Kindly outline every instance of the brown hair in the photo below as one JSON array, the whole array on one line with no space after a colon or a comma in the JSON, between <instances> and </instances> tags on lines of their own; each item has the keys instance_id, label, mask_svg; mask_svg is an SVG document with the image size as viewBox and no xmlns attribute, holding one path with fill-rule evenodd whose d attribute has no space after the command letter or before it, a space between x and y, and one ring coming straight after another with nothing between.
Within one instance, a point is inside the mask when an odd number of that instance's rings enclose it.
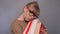
<instances>
[{"instance_id":1,"label":"brown hair","mask_svg":"<svg viewBox=\"0 0 60 34\"><path fill-rule=\"evenodd\" d=\"M33 6L38 12L38 16L40 13L40 9L38 4L37 1L33 1L25 5L28 7L32 5L33 5Z\"/></svg>"}]
</instances>

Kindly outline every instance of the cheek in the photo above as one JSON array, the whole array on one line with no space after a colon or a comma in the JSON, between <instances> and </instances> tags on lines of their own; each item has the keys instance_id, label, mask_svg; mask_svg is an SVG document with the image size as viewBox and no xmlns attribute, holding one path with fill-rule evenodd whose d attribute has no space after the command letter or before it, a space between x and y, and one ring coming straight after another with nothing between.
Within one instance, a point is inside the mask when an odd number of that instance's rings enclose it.
<instances>
[{"instance_id":1,"label":"cheek","mask_svg":"<svg viewBox=\"0 0 60 34\"><path fill-rule=\"evenodd\" d=\"M29 18L27 19L31 19L30 20L35 18L32 16L28 16L30 15L26 16Z\"/></svg>"},{"instance_id":2,"label":"cheek","mask_svg":"<svg viewBox=\"0 0 60 34\"><path fill-rule=\"evenodd\" d=\"M31 19L31 17L28 13L27 15L27 18L30 19Z\"/></svg>"},{"instance_id":3,"label":"cheek","mask_svg":"<svg viewBox=\"0 0 60 34\"><path fill-rule=\"evenodd\" d=\"M28 14L27 17L29 20L31 18Z\"/></svg>"}]
</instances>

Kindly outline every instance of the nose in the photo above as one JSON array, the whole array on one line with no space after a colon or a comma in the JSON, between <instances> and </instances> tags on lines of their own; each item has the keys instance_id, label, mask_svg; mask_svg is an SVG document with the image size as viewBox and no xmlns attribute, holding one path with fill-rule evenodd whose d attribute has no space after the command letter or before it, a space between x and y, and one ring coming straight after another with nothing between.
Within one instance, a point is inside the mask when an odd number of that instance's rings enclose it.
<instances>
[{"instance_id":1,"label":"nose","mask_svg":"<svg viewBox=\"0 0 60 34\"><path fill-rule=\"evenodd\" d=\"M30 17L33 19L38 18L32 14L30 14Z\"/></svg>"}]
</instances>

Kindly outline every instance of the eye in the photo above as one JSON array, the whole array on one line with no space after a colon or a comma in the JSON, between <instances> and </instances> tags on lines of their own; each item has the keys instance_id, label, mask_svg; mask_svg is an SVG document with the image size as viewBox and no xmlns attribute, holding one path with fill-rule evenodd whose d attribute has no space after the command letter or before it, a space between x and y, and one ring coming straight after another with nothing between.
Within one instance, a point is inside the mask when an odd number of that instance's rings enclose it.
<instances>
[{"instance_id":1,"label":"eye","mask_svg":"<svg viewBox=\"0 0 60 34\"><path fill-rule=\"evenodd\" d=\"M30 13L34 13L30 10L29 11Z\"/></svg>"},{"instance_id":2,"label":"eye","mask_svg":"<svg viewBox=\"0 0 60 34\"><path fill-rule=\"evenodd\" d=\"M34 11L29 10L29 12L33 14L34 15L35 15Z\"/></svg>"},{"instance_id":3,"label":"eye","mask_svg":"<svg viewBox=\"0 0 60 34\"><path fill-rule=\"evenodd\" d=\"M33 16L36 16L37 18L37 15L35 15L34 11L29 10L29 12L33 14Z\"/></svg>"}]
</instances>

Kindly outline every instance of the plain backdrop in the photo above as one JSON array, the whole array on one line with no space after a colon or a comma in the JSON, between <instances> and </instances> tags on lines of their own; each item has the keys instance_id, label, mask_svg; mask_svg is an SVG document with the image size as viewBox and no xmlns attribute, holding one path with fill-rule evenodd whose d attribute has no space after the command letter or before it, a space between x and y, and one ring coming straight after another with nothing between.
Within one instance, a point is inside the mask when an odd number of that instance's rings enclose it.
<instances>
[{"instance_id":1,"label":"plain backdrop","mask_svg":"<svg viewBox=\"0 0 60 34\"><path fill-rule=\"evenodd\" d=\"M40 9L40 16L39 17L40 19L44 24L48 30L48 34L60 34L60 0L35 0L38 2ZM0 34L11 34L10 30L10 26L13 20L14 20L20 16L21 15L23 11L23 7L28 3L32 1L35 1L33 0L0 0Z\"/></svg>"}]
</instances>

